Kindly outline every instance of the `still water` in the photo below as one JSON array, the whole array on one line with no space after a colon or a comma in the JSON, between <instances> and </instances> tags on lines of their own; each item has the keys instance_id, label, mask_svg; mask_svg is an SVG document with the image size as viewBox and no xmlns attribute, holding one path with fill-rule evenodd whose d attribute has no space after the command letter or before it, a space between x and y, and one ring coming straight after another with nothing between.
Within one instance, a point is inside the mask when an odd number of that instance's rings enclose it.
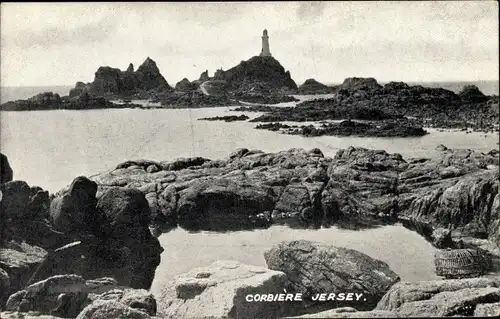
<instances>
[{"instance_id":1,"label":"still water","mask_svg":"<svg viewBox=\"0 0 500 319\"><path fill-rule=\"evenodd\" d=\"M236 148L243 147L271 152L294 148L320 148L326 156L334 156L338 149L357 146L401 153L404 157L428 157L436 154L435 147L440 144L453 148L468 148L487 151L498 147L498 134L470 133L451 131L440 132L428 129L432 133L422 137L408 138L368 138L323 136L314 138L286 135L254 128L257 123L197 121L198 118L238 114L242 112L230 112L230 107L218 108L166 110L147 110L135 109L75 111L67 110L25 112L0 112L0 151L7 155L14 172L14 178L27 181L31 185L38 185L53 192L67 185L78 175L91 175L114 168L120 162L133 159L170 160L180 157L201 156L216 159L224 158ZM193 233L178 229L162 235L159 239L165 250L151 290L157 294L163 285L176 276L195 267L208 265L217 260L228 259L250 264L265 266L263 252L283 240L307 239L358 250L386 262L404 281L427 280L437 278L434 273L433 260L434 248L418 234L397 225L356 231L333 228L314 230L291 229L284 226L274 226L268 229L222 233L205 232ZM247 113L251 118L260 114Z\"/></svg>"}]
</instances>

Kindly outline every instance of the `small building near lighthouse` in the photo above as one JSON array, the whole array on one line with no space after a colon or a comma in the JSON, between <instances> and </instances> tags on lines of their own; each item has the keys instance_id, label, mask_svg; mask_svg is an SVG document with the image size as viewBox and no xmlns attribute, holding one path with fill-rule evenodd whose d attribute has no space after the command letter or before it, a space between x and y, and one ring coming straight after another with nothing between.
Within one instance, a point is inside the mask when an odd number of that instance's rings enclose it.
<instances>
[{"instance_id":1,"label":"small building near lighthouse","mask_svg":"<svg viewBox=\"0 0 500 319\"><path fill-rule=\"evenodd\" d=\"M266 29L263 31L262 40L262 47L261 51L260 56L272 56L270 52L269 41L268 33Z\"/></svg>"}]
</instances>

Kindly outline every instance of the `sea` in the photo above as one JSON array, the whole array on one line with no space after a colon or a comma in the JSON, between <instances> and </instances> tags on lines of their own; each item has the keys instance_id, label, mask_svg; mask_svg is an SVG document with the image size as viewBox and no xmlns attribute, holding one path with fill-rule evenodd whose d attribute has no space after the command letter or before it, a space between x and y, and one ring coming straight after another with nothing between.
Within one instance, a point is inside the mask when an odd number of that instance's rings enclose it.
<instances>
[{"instance_id":1,"label":"sea","mask_svg":"<svg viewBox=\"0 0 500 319\"><path fill-rule=\"evenodd\" d=\"M228 115L238 115L242 112L230 112L231 107L194 109L157 109L63 110L19 112L0 112L0 151L7 155L15 178L54 192L70 184L75 176L88 176L113 169L121 162L134 159L171 160L181 157L201 156L213 159L224 158L237 148L259 149L268 152L275 152L292 148L321 149L326 156L334 156L339 149L354 146L385 150L391 153L399 153L406 157L431 157L437 155L436 146L443 144L450 148L468 148L486 152L498 148L499 133L484 133L426 129L431 133L422 137L402 138L370 138L325 136L310 138L254 129L256 123L236 122L199 121L198 118ZM435 249L420 235L399 225L393 225L361 230L348 230L335 227L315 230L305 229L291 229L285 226L274 226L270 228L250 231L216 232L189 232L179 228L161 235L159 239L165 250L150 291L156 294L175 277L195 267L206 266L219 259L234 260L259 266L265 266L263 252L281 241L304 239L355 249L386 262L404 281L430 280L439 278L434 273L433 257ZM66 96L72 86L52 87L1 87L0 102L27 98L39 93L50 91ZM466 84L475 84L486 94L498 94L498 82L478 82L474 83L431 83L426 86L438 86L458 91ZM260 115L255 113L247 113L251 118ZM305 99L313 97L299 97Z\"/></svg>"}]
</instances>

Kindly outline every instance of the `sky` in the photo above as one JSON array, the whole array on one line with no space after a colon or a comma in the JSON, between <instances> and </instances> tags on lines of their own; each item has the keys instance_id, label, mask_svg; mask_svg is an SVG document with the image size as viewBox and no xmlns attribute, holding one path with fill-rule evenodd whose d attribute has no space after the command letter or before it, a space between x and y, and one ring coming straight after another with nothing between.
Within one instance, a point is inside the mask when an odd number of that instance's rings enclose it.
<instances>
[{"instance_id":1,"label":"sky","mask_svg":"<svg viewBox=\"0 0 500 319\"><path fill-rule=\"evenodd\" d=\"M245 2L97 3L0 3L0 86L74 85L78 81L91 82L98 66L110 66L125 70L130 62L137 68L148 56L153 59L171 86L185 77L193 81L206 69L211 76L220 67L226 70L260 53L262 30L268 30L271 53L285 68L299 85L310 77L324 83L339 83L348 77L375 77L379 82L398 81L417 82L498 80L499 68L499 39L498 1L455 1L437 2L427 1L365 2Z\"/></svg>"}]
</instances>

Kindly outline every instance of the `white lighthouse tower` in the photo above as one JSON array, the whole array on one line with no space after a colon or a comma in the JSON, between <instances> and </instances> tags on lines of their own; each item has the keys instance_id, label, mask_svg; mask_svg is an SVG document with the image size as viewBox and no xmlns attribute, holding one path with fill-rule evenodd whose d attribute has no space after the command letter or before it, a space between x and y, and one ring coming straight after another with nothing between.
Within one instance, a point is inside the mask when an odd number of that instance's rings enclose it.
<instances>
[{"instance_id":1,"label":"white lighthouse tower","mask_svg":"<svg viewBox=\"0 0 500 319\"><path fill-rule=\"evenodd\" d=\"M269 43L269 39L268 34L266 28L263 32L262 41L262 49L260 55L261 56L272 56L270 52Z\"/></svg>"}]
</instances>

